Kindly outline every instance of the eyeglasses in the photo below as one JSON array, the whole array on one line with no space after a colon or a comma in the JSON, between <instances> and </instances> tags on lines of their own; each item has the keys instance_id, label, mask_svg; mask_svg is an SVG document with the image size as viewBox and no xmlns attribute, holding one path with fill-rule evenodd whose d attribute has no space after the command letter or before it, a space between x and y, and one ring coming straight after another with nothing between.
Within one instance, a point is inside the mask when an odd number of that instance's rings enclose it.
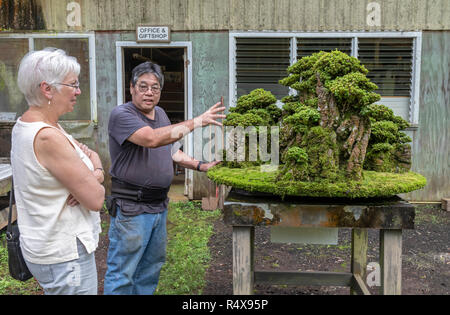
<instances>
[{"instance_id":1,"label":"eyeglasses","mask_svg":"<svg viewBox=\"0 0 450 315\"><path fill-rule=\"evenodd\" d=\"M75 84L56 83L54 83L52 84L63 85L68 86L73 88L77 90L78 89L80 89L80 84L79 82ZM38 85L40 87L42 83Z\"/></svg>"},{"instance_id":2,"label":"eyeglasses","mask_svg":"<svg viewBox=\"0 0 450 315\"><path fill-rule=\"evenodd\" d=\"M150 88L153 93L156 94L160 93L161 89L162 88L156 85L150 87L147 85L143 84L139 84L138 87L139 92L144 93L148 92L149 88Z\"/></svg>"},{"instance_id":3,"label":"eyeglasses","mask_svg":"<svg viewBox=\"0 0 450 315\"><path fill-rule=\"evenodd\" d=\"M73 84L57 83L53 83L55 84L68 86L73 88L77 90L80 89L80 83Z\"/></svg>"}]
</instances>

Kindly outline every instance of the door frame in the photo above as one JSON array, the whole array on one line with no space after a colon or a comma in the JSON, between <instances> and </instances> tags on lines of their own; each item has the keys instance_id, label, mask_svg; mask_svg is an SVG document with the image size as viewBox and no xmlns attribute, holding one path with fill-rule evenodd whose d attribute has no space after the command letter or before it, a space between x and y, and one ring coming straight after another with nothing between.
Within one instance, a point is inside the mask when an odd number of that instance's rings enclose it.
<instances>
[{"instance_id":1,"label":"door frame","mask_svg":"<svg viewBox=\"0 0 450 315\"><path fill-rule=\"evenodd\" d=\"M132 41L116 41L116 64L117 86L117 105L120 105L124 103L124 89L123 84L124 62L124 48L181 48L185 49L185 58L184 62L185 82L185 120L193 119L193 92L192 69L192 43L187 41L178 41L167 43L139 43ZM186 169L185 174L185 192L191 200L193 196L193 171ZM184 141L184 147L188 150L184 151L190 156L194 156L193 143L193 134L192 131Z\"/></svg>"}]
</instances>

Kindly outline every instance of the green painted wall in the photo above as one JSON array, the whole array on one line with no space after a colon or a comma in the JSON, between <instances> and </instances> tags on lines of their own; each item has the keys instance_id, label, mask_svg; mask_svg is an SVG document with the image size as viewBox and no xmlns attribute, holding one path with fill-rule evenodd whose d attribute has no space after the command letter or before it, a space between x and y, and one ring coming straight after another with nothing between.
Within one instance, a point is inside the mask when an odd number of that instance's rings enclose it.
<instances>
[{"instance_id":1,"label":"green painted wall","mask_svg":"<svg viewBox=\"0 0 450 315\"><path fill-rule=\"evenodd\" d=\"M450 198L450 32L441 32L423 32L420 96L419 126L414 136L413 153L413 170L425 176L428 183L425 188L407 195L407 199L426 201L440 201L443 197Z\"/></svg>"},{"instance_id":2,"label":"green painted wall","mask_svg":"<svg viewBox=\"0 0 450 315\"><path fill-rule=\"evenodd\" d=\"M193 72L193 116L195 117L200 115L216 103L220 101L222 95L224 98L224 103L228 104L229 73L228 64L228 32L214 32L212 33L200 32L189 34L189 39L192 43L193 47L193 56L192 60ZM209 127L198 129L194 132L194 158L206 160L209 156L202 156L202 150L207 142L209 142ZM204 173L194 172L193 183L194 181L193 199L199 199L207 192L208 181Z\"/></svg>"}]
</instances>

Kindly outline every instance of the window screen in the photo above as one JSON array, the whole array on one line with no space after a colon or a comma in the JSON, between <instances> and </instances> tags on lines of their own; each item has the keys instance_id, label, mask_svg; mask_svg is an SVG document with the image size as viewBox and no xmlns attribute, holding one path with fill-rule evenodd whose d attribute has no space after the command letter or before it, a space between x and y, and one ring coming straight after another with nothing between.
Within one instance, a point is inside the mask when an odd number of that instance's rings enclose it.
<instances>
[{"instance_id":1,"label":"window screen","mask_svg":"<svg viewBox=\"0 0 450 315\"><path fill-rule=\"evenodd\" d=\"M35 50L40 50L46 47L53 47L63 49L69 55L75 57L80 65L80 71L79 78L81 93L77 98L77 104L76 104L73 112L68 113L61 117L61 120L91 120L90 91L89 57L89 43L87 38L78 39L60 38L35 38Z\"/></svg>"},{"instance_id":2,"label":"window screen","mask_svg":"<svg viewBox=\"0 0 450 315\"><path fill-rule=\"evenodd\" d=\"M247 94L255 89L260 88L270 91L279 99L289 94L289 89L279 84L278 81L287 76L286 70L290 63L290 38L236 38L236 71L237 97Z\"/></svg>"},{"instance_id":3,"label":"window screen","mask_svg":"<svg viewBox=\"0 0 450 315\"><path fill-rule=\"evenodd\" d=\"M321 51L330 52L337 49L342 52L351 55L352 49L352 38L297 38L297 61L303 57L308 56Z\"/></svg>"},{"instance_id":4,"label":"window screen","mask_svg":"<svg viewBox=\"0 0 450 315\"><path fill-rule=\"evenodd\" d=\"M28 39L16 39L2 38L0 41L0 120L9 120L14 121L17 117L22 115L24 111L28 108L24 97L18 88L17 83L17 77L18 69L21 59L29 51L28 43Z\"/></svg>"},{"instance_id":5,"label":"window screen","mask_svg":"<svg viewBox=\"0 0 450 315\"><path fill-rule=\"evenodd\" d=\"M380 88L376 92L385 97L394 96L399 96L410 97L411 84L412 80L413 46L413 38L360 38L358 42L358 57L362 64L364 64L369 71L367 76Z\"/></svg>"}]
</instances>

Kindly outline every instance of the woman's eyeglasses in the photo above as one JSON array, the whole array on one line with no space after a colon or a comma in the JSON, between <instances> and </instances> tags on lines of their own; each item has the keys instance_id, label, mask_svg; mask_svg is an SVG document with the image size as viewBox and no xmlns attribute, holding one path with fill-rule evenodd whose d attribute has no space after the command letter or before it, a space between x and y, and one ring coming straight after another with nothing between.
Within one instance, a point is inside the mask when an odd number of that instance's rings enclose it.
<instances>
[{"instance_id":1,"label":"woman's eyeglasses","mask_svg":"<svg viewBox=\"0 0 450 315\"><path fill-rule=\"evenodd\" d=\"M73 84L57 83L53 83L55 84L68 86L73 88L77 90L80 89L80 83Z\"/></svg>"}]
</instances>

